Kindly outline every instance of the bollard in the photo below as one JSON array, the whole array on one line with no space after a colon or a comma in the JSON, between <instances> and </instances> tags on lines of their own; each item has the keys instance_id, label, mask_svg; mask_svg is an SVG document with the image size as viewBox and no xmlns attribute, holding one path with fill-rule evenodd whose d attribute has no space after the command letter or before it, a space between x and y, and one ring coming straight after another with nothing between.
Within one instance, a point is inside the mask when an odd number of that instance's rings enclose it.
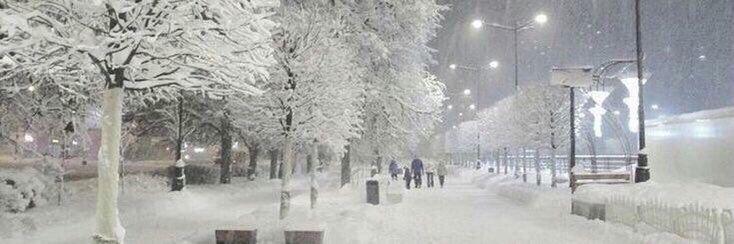
<instances>
[{"instance_id":1,"label":"bollard","mask_svg":"<svg viewBox=\"0 0 734 244\"><path fill-rule=\"evenodd\" d=\"M257 230L215 230L216 244L257 244Z\"/></svg>"},{"instance_id":2,"label":"bollard","mask_svg":"<svg viewBox=\"0 0 734 244\"><path fill-rule=\"evenodd\" d=\"M285 244L323 244L323 231L291 231L285 230Z\"/></svg>"},{"instance_id":3,"label":"bollard","mask_svg":"<svg viewBox=\"0 0 734 244\"><path fill-rule=\"evenodd\" d=\"M374 205L378 205L379 203L379 182L376 180L368 180L366 184L367 198L367 203L373 204Z\"/></svg>"}]
</instances>

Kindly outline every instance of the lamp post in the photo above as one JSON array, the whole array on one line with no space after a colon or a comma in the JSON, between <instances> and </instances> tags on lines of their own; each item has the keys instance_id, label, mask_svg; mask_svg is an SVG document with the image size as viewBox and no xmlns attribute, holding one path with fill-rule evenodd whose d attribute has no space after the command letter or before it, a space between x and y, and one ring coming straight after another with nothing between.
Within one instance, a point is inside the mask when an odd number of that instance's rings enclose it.
<instances>
[{"instance_id":1,"label":"lamp post","mask_svg":"<svg viewBox=\"0 0 734 244\"><path fill-rule=\"evenodd\" d=\"M637 74L637 78L639 89L638 98L639 102L638 107L639 129L638 136L638 143L639 149L637 166L635 172L635 182L645 182L649 180L650 174L648 163L647 154L642 152L646 148L645 131L644 93L643 62L642 40L641 31L641 0L635 0L635 13L636 35L636 54Z\"/></svg>"},{"instance_id":2,"label":"lamp post","mask_svg":"<svg viewBox=\"0 0 734 244\"><path fill-rule=\"evenodd\" d=\"M547 15L543 14L538 14L531 20L523 22L515 22L513 26L509 26L503 25L496 23L486 23L482 20L477 19L477 20L472 21L471 25L477 29L482 28L484 24L497 29L512 32L513 36L513 45L514 67L514 80L515 90L519 90L518 71L518 34L525 30L532 29L536 23L541 24L547 23L548 19Z\"/></svg>"},{"instance_id":3,"label":"lamp post","mask_svg":"<svg viewBox=\"0 0 734 244\"><path fill-rule=\"evenodd\" d=\"M450 64L449 67L452 70L460 69L465 70L476 72L480 72L484 70L494 69L499 67L499 61L494 60L489 62L487 66L479 68L460 65L454 64ZM475 103L469 106L469 110L472 110L476 111L478 105L480 101L480 93L481 89L479 86L479 79L475 79ZM477 162L481 160L480 130L479 121L477 118L477 133L476 137L477 141L476 150L476 154ZM466 88L464 91L464 95L471 95L471 90Z\"/></svg>"}]
</instances>

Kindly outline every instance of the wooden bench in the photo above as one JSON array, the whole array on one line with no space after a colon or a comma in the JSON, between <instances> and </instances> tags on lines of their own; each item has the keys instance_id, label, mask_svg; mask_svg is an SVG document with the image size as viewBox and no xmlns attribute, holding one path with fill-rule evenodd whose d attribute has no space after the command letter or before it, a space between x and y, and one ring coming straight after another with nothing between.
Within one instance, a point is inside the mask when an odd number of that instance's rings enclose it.
<instances>
[{"instance_id":1,"label":"wooden bench","mask_svg":"<svg viewBox=\"0 0 734 244\"><path fill-rule=\"evenodd\" d=\"M576 188L579 186L587 184L625 184L632 183L632 177L630 172L605 172L603 173L575 173L571 174L572 179L572 191L575 192Z\"/></svg>"}]
</instances>

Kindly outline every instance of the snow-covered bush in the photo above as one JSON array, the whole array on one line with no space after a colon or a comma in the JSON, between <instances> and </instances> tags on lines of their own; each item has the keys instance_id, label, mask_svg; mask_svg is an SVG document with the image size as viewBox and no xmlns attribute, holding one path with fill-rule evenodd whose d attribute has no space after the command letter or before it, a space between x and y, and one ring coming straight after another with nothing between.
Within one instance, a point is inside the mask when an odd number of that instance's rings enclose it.
<instances>
[{"instance_id":1,"label":"snow-covered bush","mask_svg":"<svg viewBox=\"0 0 734 244\"><path fill-rule=\"evenodd\" d=\"M28 209L36 206L45 204L49 198L58 194L54 185L54 180L49 178L36 169L30 168L26 168L22 170L7 170L0 173L0 212L22 212Z\"/></svg>"},{"instance_id":2,"label":"snow-covered bush","mask_svg":"<svg viewBox=\"0 0 734 244\"><path fill-rule=\"evenodd\" d=\"M187 184L216 184L219 180L220 174L220 170L217 166L213 165L190 164L185 166L185 171L184 169Z\"/></svg>"}]
</instances>

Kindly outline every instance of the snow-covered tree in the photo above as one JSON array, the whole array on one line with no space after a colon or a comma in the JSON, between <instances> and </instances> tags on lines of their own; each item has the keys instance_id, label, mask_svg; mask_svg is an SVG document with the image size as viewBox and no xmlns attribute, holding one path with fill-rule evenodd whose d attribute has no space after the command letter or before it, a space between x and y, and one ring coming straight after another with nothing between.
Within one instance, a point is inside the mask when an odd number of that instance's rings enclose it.
<instances>
[{"instance_id":1,"label":"snow-covered tree","mask_svg":"<svg viewBox=\"0 0 734 244\"><path fill-rule=\"evenodd\" d=\"M265 92L259 101L255 101L250 108L234 112L235 122L254 133L265 135L270 145L279 145L282 156L282 180L280 218L287 217L290 207L290 182L296 151L312 147L314 143L340 148L346 144L348 138L356 137L359 129L361 111L358 106L362 98L363 88L360 78L362 69L355 64L355 47L346 42L341 12L335 11L332 3L321 1L284 1L274 18L280 25L273 33L274 56L278 64L270 69L271 76ZM256 127L251 124L257 122Z\"/></svg>"},{"instance_id":2,"label":"snow-covered tree","mask_svg":"<svg viewBox=\"0 0 734 244\"><path fill-rule=\"evenodd\" d=\"M434 126L440 119L440 108L444 99L443 86L436 78L426 72L428 64L432 63L432 51L427 42L434 37L441 17L439 12L447 8L431 0L402 1L396 0L354 1L335 1L350 12L350 18L345 19L350 27L349 31L352 41L361 47L358 54L368 71L363 79L366 86L366 98L362 106L364 125L361 139L353 141L347 150L374 158L379 170L383 156L395 156L404 154L407 150L405 146L417 143L419 139L430 135ZM350 157L345 157L342 166L342 184L350 183Z\"/></svg>"},{"instance_id":3,"label":"snow-covered tree","mask_svg":"<svg viewBox=\"0 0 734 244\"><path fill-rule=\"evenodd\" d=\"M187 89L221 93L237 92L246 93L259 93L251 84L268 76L267 68L271 63L269 41L271 29L275 24L266 18L271 14L261 8L264 1L215 0L183 1L64 0L32 0L28 1L2 1L0 13L0 55L16 64L0 71L4 78L26 75L30 77L44 75L52 77L49 82L70 82L60 77L81 77L70 81L83 85L92 84L104 88L102 103L103 110L102 135L98 173L97 225L95 239L101 242L122 243L124 234L117 211L117 190L123 90L151 91L143 94L149 97L171 96L181 89Z\"/></svg>"}]
</instances>

